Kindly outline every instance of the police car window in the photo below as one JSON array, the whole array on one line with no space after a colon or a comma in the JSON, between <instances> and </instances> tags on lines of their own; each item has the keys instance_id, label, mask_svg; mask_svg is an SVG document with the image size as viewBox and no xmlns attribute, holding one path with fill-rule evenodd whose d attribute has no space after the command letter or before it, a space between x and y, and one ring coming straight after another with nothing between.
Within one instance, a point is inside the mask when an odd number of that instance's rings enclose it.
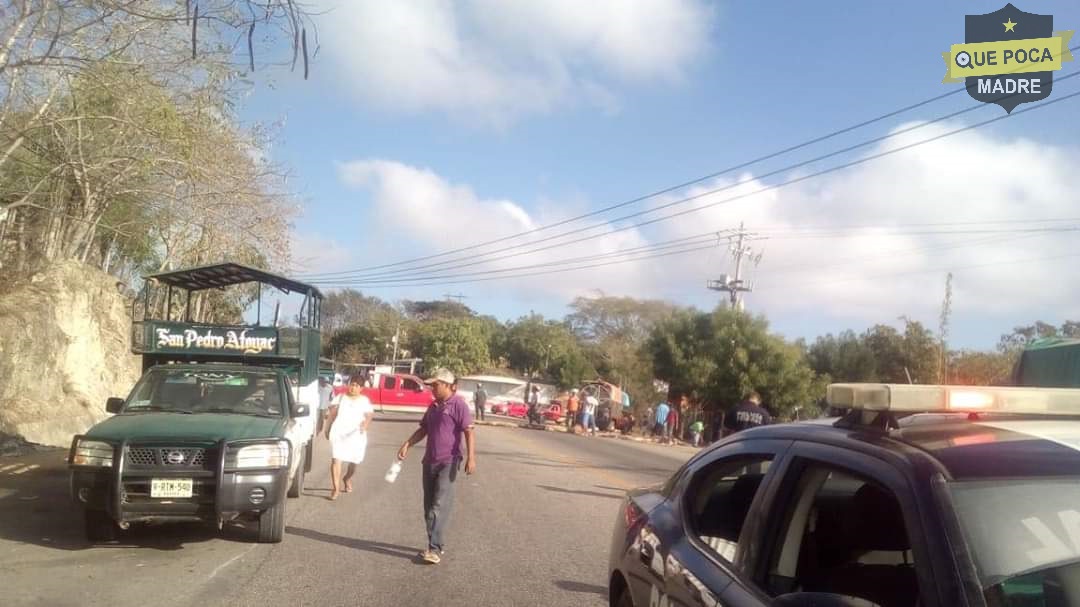
<instances>
[{"instance_id":1,"label":"police car window","mask_svg":"<svg viewBox=\"0 0 1080 607\"><path fill-rule=\"evenodd\" d=\"M753 501L771 462L772 455L764 456L749 456L721 461L698 472L688 493L688 502L685 506L687 521L692 533L716 555L730 562L734 561L738 548L739 537Z\"/></svg>"},{"instance_id":2,"label":"police car window","mask_svg":"<svg viewBox=\"0 0 1080 607\"><path fill-rule=\"evenodd\" d=\"M854 596L885 607L908 607L918 604L919 591L910 540L896 496L887 488L851 473L823 465L808 465L802 469L791 497L786 499L778 535L769 553L769 568L765 591L772 596L795 592L817 592Z\"/></svg>"},{"instance_id":3,"label":"police car window","mask_svg":"<svg viewBox=\"0 0 1080 607\"><path fill-rule=\"evenodd\" d=\"M952 501L968 546L973 554L988 603L993 607L1046 606L1080 606L1080 481L1071 478L1043 478L1020 480L958 481L950 483Z\"/></svg>"}]
</instances>

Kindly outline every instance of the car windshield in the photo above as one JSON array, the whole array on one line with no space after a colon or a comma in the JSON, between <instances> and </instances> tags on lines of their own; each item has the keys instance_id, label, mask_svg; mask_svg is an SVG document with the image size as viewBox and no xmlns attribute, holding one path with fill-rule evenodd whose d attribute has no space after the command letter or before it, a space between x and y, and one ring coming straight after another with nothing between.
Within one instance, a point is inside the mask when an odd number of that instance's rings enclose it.
<instances>
[{"instance_id":1,"label":"car windshield","mask_svg":"<svg viewBox=\"0 0 1080 607\"><path fill-rule=\"evenodd\" d=\"M951 493L966 541L971 550L990 604L1009 606L1080 606L1080 478L1071 477L1019 480L968 481L951 483Z\"/></svg>"},{"instance_id":2,"label":"car windshield","mask_svg":"<svg viewBox=\"0 0 1080 607\"><path fill-rule=\"evenodd\" d=\"M154 369L141 379L124 408L122 413L165 412L192 414L217 413L278 417L284 414L284 402L280 383L275 373L235 370Z\"/></svg>"}]
</instances>

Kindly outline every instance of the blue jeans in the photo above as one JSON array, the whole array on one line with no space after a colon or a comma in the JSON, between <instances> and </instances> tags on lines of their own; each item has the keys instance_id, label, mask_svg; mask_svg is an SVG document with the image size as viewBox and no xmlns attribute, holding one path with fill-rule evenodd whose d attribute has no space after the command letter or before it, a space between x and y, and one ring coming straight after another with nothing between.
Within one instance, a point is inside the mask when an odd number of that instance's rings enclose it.
<instances>
[{"instance_id":1,"label":"blue jeans","mask_svg":"<svg viewBox=\"0 0 1080 607\"><path fill-rule=\"evenodd\" d=\"M443 535L452 510L454 493L454 486L461 463L461 459L456 459L452 462L439 464L423 464L423 490L425 519L428 536L428 546L430 550L443 551Z\"/></svg>"},{"instance_id":2,"label":"blue jeans","mask_svg":"<svg viewBox=\"0 0 1080 607\"><path fill-rule=\"evenodd\" d=\"M584 430L596 429L595 422L595 414L591 414L583 412L581 415L582 419L581 424Z\"/></svg>"}]
</instances>

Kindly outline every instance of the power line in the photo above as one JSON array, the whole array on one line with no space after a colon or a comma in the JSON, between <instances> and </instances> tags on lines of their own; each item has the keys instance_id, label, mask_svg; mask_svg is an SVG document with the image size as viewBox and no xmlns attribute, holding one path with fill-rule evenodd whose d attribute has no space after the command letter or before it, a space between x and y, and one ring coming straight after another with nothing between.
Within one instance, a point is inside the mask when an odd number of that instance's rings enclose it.
<instances>
[{"instance_id":1,"label":"power line","mask_svg":"<svg viewBox=\"0 0 1080 607\"><path fill-rule=\"evenodd\" d=\"M784 182L763 187L755 191L655 219L611 230L611 224L653 213L687 203L786 172L896 137L975 110L984 108L987 104L979 104L885 135L861 142L848 147L772 171L745 181L740 181L648 209L617 217L604 223L587 226L552 236L548 239L561 239L605 227L610 229L592 236L607 235L663 221L689 213L734 201L857 165L1005 119L1074 97L1078 94L1074 93L1018 111L954 130L947 133L880 153ZM476 265L483 262L477 258L522 248L537 243L531 242L501 248L492 251L404 269L409 271L450 265L446 269L457 269L452 264L462 261L468 261L468 265ZM362 272L348 278L375 278L395 274L400 271ZM545 246L504 256L499 259L565 246L566 243L551 243ZM357 270L331 273L308 275L309 280L357 273ZM1080 70L1057 80L1060 81L1080 75ZM374 270L384 266L376 266L367 270Z\"/></svg>"},{"instance_id":2,"label":"power line","mask_svg":"<svg viewBox=\"0 0 1080 607\"><path fill-rule=\"evenodd\" d=\"M710 240L714 239L722 235L723 231L710 231L699 234L640 246L591 256L558 260L527 266L519 266L518 269L582 261L586 261L630 253L641 250L662 249L685 245L693 241L700 241L695 244L700 244L703 238ZM390 280L416 279L418 276L422 277L424 273L386 274L385 279L378 277L333 280L327 279L309 281L315 284L323 284L327 283L340 284L356 284L360 285L375 282L384 282ZM493 259L469 264L463 264L452 269L458 269L497 260ZM497 269L484 272L475 272L470 274L481 274L495 272L508 271L508 269ZM498 259L513 258L512 254ZM434 276L430 278L437 279L441 276Z\"/></svg>"},{"instance_id":3,"label":"power line","mask_svg":"<svg viewBox=\"0 0 1080 607\"><path fill-rule=\"evenodd\" d=\"M955 272L956 270L973 269L996 266L1038 262L1069 258L1080 257L1080 253L1069 253L1058 255L1043 257L984 263L956 266L949 266L927 269L900 272L896 273L876 275L875 279L943 272ZM795 284L783 284L782 289L799 289L807 287L856 281L865 279L862 277L851 277L822 281L812 281ZM760 288L760 290L770 290L770 286ZM780 286L772 286L771 290L781 288Z\"/></svg>"},{"instance_id":4,"label":"power line","mask_svg":"<svg viewBox=\"0 0 1080 607\"><path fill-rule=\"evenodd\" d=\"M482 282L512 278L520 278L566 272L603 267L636 261L665 257L709 249L713 249L715 245L711 244L705 246L636 258L617 260L570 268L564 268L542 271L525 273L511 276L492 277L449 281L440 281L421 284L386 285L385 287L401 287L430 286Z\"/></svg>"},{"instance_id":5,"label":"power line","mask_svg":"<svg viewBox=\"0 0 1080 607\"><path fill-rule=\"evenodd\" d=\"M1080 96L1080 92L1076 92L1007 114L962 127L922 140L838 165L757 189L757 190L696 207L680 211L627 226L609 229L605 234L612 234L670 219L752 196L856 166L958 134L986 126L990 124L1036 110ZM566 245L562 243L533 249L532 252ZM666 205L646 212L651 212L672 205ZM644 212L634 214L628 217L644 214ZM353 280L367 280L360 277ZM1078 75L1080 72L1076 72L1072 75Z\"/></svg>"},{"instance_id":6,"label":"power line","mask_svg":"<svg viewBox=\"0 0 1080 607\"><path fill-rule=\"evenodd\" d=\"M362 283L346 283L354 286L364 286L370 288L385 286L403 286L409 284L413 284L417 286L425 286L429 284L455 284L440 282L446 279L455 278L462 278L510 272L518 272L522 270L555 268L565 265L615 257L621 257L632 256L612 263L619 263L649 259L658 256L650 254L671 249L679 249L664 255L670 255L713 248L715 244L711 242L704 246L700 242L647 248L647 250L633 252L621 251L594 256L521 266L509 268L455 274L430 276L411 278L387 279ZM511 277L527 276L532 274L515 274ZM334 287L345 283L333 283ZM570 270L577 268L566 268Z\"/></svg>"},{"instance_id":7,"label":"power line","mask_svg":"<svg viewBox=\"0 0 1080 607\"><path fill-rule=\"evenodd\" d=\"M334 280L326 279L310 281L315 285L354 286L377 285L390 283L419 282L456 277L476 276L558 266L564 264L586 262L634 253L670 249L695 244L699 244L723 237L728 230L706 232L685 237L610 252L587 256L554 260L527 265L473 272L444 275L419 272L410 274L389 275L384 278L348 279ZM993 234L1022 232L1029 233L1080 231L1080 227L1066 227L1064 228L1040 228L1024 230L1011 229L989 230L918 231L902 232L894 232L882 235L898 236L907 235L924 235L981 234L986 233ZM789 239L807 237L801 234L765 237L744 233L744 240ZM808 237L835 237L844 233L836 232L828 235L815 234ZM985 240L1002 240L997 236L986 239L981 239L977 242ZM473 264L465 264L459 267L471 266L487 262L478 262ZM859 228L852 228L852 232L872 226L863 226ZM953 246L967 246L966 241ZM1037 222L1042 220L1031 220Z\"/></svg>"},{"instance_id":8,"label":"power line","mask_svg":"<svg viewBox=\"0 0 1080 607\"><path fill-rule=\"evenodd\" d=\"M503 242L568 224L626 206L634 204L702 182L746 167L838 136L965 91L967 89L958 89L928 99L807 141L715 172L708 175L593 211L551 224L484 242L474 244L443 252L366 268L331 272L306 274L307 278L338 276L409 265ZM943 120L984 107L988 104L980 104L910 128L848 148L756 178L759 179L853 150ZM1074 72L1056 80L1060 82L1080 74L1080 72ZM527 243L487 253L495 253L534 243ZM679 201L686 202L717 191L714 191ZM1080 50L1078 46L1068 50ZM745 183L739 182L730 187Z\"/></svg>"}]
</instances>

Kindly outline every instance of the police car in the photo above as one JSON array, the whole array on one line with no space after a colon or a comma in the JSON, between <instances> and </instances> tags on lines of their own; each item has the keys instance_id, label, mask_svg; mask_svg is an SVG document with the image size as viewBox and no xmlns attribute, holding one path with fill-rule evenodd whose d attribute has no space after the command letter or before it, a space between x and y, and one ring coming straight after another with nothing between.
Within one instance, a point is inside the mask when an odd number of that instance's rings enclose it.
<instances>
[{"instance_id":1,"label":"police car","mask_svg":"<svg viewBox=\"0 0 1080 607\"><path fill-rule=\"evenodd\" d=\"M818 606L841 605L998 607L1080 605L1080 390L871 384L834 384L828 387L828 403L845 414L834 421L767 426L741 432L696 455L662 486L630 492L618 513L609 562L609 601L615 606Z\"/></svg>"}]
</instances>

